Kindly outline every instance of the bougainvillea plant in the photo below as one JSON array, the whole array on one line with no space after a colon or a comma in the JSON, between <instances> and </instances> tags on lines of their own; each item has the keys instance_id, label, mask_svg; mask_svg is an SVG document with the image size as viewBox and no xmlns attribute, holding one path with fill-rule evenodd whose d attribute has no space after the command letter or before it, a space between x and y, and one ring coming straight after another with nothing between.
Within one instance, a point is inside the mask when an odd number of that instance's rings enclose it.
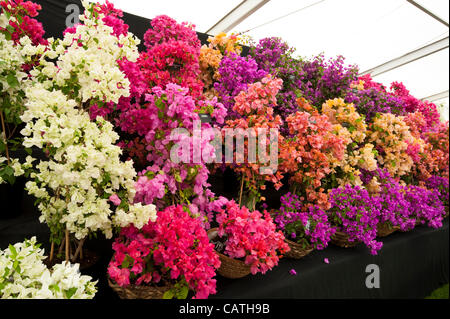
<instances>
[{"instance_id":1,"label":"bougainvillea plant","mask_svg":"<svg viewBox=\"0 0 450 319\"><path fill-rule=\"evenodd\" d=\"M341 188L333 189L330 194L330 200L331 208L328 212L332 225L337 227L337 231L341 231L348 235L349 242L363 242L369 248L372 255L376 255L384 244L375 240L377 235L377 226L379 222L381 205L379 198L375 197L371 197L367 191L359 186L346 185Z\"/></svg>"},{"instance_id":2,"label":"bougainvillea plant","mask_svg":"<svg viewBox=\"0 0 450 319\"><path fill-rule=\"evenodd\" d=\"M255 209L255 205L265 198L261 198L260 191L265 189L265 181L274 183L276 190L282 186L281 182L282 176L281 171L277 170L276 163L272 163L272 156L276 150L274 146L282 140L278 131L282 122L279 116L273 115L273 108L269 105L276 105L276 96L282 85L282 80L268 75L260 81L249 85L247 89L239 93L235 98L235 103L232 109L243 117L233 120L227 121L224 127L225 143L227 149L234 150L235 157L233 163L228 165L241 176L241 186L239 204L242 202L242 195L244 191L244 183L247 200L247 204L250 209ZM233 139L229 139L227 135L230 131L239 139L244 142L243 148L234 147ZM260 136L256 137L259 132L263 132L265 139ZM248 138L244 139L247 133L249 134ZM255 143L248 143L253 139Z\"/></svg>"},{"instance_id":3,"label":"bougainvillea plant","mask_svg":"<svg viewBox=\"0 0 450 319\"><path fill-rule=\"evenodd\" d=\"M136 172L131 161L121 161L122 150L115 144L119 137L113 130L112 124L99 116L92 122L87 111L92 104L105 105L109 103L117 103L122 96L130 96L129 81L122 72L117 61L126 58L130 61L136 60L138 56L137 47L138 40L131 35L117 37L113 28L105 24L106 15L97 12L102 8L98 4L84 3L86 7L84 14L80 16L81 24L66 32L63 39L51 41L48 48L42 55L38 65L30 73L36 82L26 90L27 108L21 118L27 124L21 133L24 137L24 147L37 147L45 153L46 157L39 159L26 185L26 190L37 198L38 207L41 212L40 221L46 223L50 227L52 248L50 252L50 260L54 254L54 245L65 243L66 259L76 260L80 255L85 239L100 231L110 239L116 229L133 224L139 228L156 217L155 205L134 204ZM77 241L78 248L72 252L69 241Z\"/></svg>"},{"instance_id":4,"label":"bougainvillea plant","mask_svg":"<svg viewBox=\"0 0 450 319\"><path fill-rule=\"evenodd\" d=\"M333 133L333 126L326 115L322 115L302 98L297 101L301 110L289 116L287 120L290 135L294 137L285 139L280 148L279 156L280 160L280 171L291 174L290 182L293 187L292 192L301 196L301 200L308 204L304 206L317 204L321 209L327 210L329 207L328 198L323 185L322 180L333 171L330 164L334 157L336 162L342 160L344 156L345 148L344 140L340 137Z\"/></svg>"},{"instance_id":5,"label":"bougainvillea plant","mask_svg":"<svg viewBox=\"0 0 450 319\"><path fill-rule=\"evenodd\" d=\"M220 102L224 105L228 113L228 119L240 118L243 115L234 110L235 98L242 92L247 90L248 85L249 85L262 80L267 74L264 70L260 70L256 61L249 56L245 57L242 57L235 53L231 53L223 58L218 69L219 77L218 81L214 84L214 88L217 92L220 98Z\"/></svg>"},{"instance_id":6,"label":"bougainvillea plant","mask_svg":"<svg viewBox=\"0 0 450 319\"><path fill-rule=\"evenodd\" d=\"M411 95L402 82L393 82L391 86L392 95L400 98L402 102L404 110L409 113L419 112L422 113L425 119L426 126L423 128L423 132L427 132L431 130L440 123L440 115L436 105L428 101L423 101L418 99Z\"/></svg>"},{"instance_id":7,"label":"bougainvillea plant","mask_svg":"<svg viewBox=\"0 0 450 319\"><path fill-rule=\"evenodd\" d=\"M405 188L405 198L409 203L411 215L415 217L421 225L425 225L426 224L430 227L434 228L438 228L442 227L443 219L446 213L443 203L439 200L440 192L436 190L430 190L423 187L415 186L411 185L407 185Z\"/></svg>"},{"instance_id":8,"label":"bougainvillea plant","mask_svg":"<svg viewBox=\"0 0 450 319\"><path fill-rule=\"evenodd\" d=\"M204 84L204 95L208 98L218 97L218 93L214 88L214 82L219 80L220 76L218 70L223 57L232 54L241 55L242 47L237 43L240 41L240 37L234 34L228 35L222 32L215 36L208 38L208 45L203 45L201 48L199 60L201 73L201 79Z\"/></svg>"},{"instance_id":9,"label":"bougainvillea plant","mask_svg":"<svg viewBox=\"0 0 450 319\"><path fill-rule=\"evenodd\" d=\"M120 235L113 245L114 255L108 267L108 273L111 279L119 285L125 287L132 285L142 286L147 285L163 285L169 288L164 295L165 299L186 299L190 289L195 293L194 298L203 299L216 292L216 282L214 278L216 269L220 267L220 261L218 256L214 251L214 245L209 242L207 234L200 221L196 218L191 217L182 205L168 207L162 211L158 212L157 222L150 222L140 230L134 227L123 228Z\"/></svg>"},{"instance_id":10,"label":"bougainvillea plant","mask_svg":"<svg viewBox=\"0 0 450 319\"><path fill-rule=\"evenodd\" d=\"M322 113L328 116L329 120L334 125L333 132L344 140L346 150L343 159L332 158L331 164L332 170L329 189L348 184L357 185L361 186L362 184L360 177L360 170L374 171L377 167L377 162L374 156L378 155L372 143L366 143L367 131L367 125L363 116L356 112L354 105L345 103L342 97L326 101L322 106Z\"/></svg>"},{"instance_id":11,"label":"bougainvillea plant","mask_svg":"<svg viewBox=\"0 0 450 319\"><path fill-rule=\"evenodd\" d=\"M345 101L348 103L353 103L360 114L365 116L368 123L372 121L373 117L378 113L390 113L396 115L405 115L404 105L402 99L388 92L384 86L372 80L370 74L356 79L350 86L345 96Z\"/></svg>"},{"instance_id":12,"label":"bougainvillea plant","mask_svg":"<svg viewBox=\"0 0 450 319\"><path fill-rule=\"evenodd\" d=\"M389 113L377 113L374 118L369 128L369 141L374 144L378 154L377 159L380 168L385 168L394 177L400 177L410 172L414 164L414 161L418 159L419 155L423 150L423 144L421 140L416 138L412 135L409 127L405 122L403 116L399 116Z\"/></svg>"},{"instance_id":13,"label":"bougainvillea plant","mask_svg":"<svg viewBox=\"0 0 450 319\"><path fill-rule=\"evenodd\" d=\"M222 202L224 198L217 198L209 189L210 184L208 182L209 171L206 164L215 161L215 149L211 143L215 136L206 130L201 131L202 128L210 128L209 124L202 124L199 115L195 112L196 106L195 100L188 93L188 89L169 83L164 91L161 87L154 87L151 94L147 94L145 104L138 108L129 110L122 114L121 129L130 133L135 133L143 138L142 157L148 166L139 173L139 178L136 188L136 201L148 204L153 203L161 210L171 204L186 204L192 213L204 218L205 226L209 226L216 204ZM134 148L136 144L132 141L124 146L125 150ZM193 133L199 132L198 136Z\"/></svg>"},{"instance_id":14,"label":"bougainvillea plant","mask_svg":"<svg viewBox=\"0 0 450 319\"><path fill-rule=\"evenodd\" d=\"M260 273L264 274L277 265L280 257L289 250L289 246L284 242L284 236L281 231L277 231L270 214L265 210L263 214L257 211L251 212L248 208L244 207L240 208L234 201L229 201L216 218L219 225L218 236L225 239L225 247L223 253L231 258L242 259L246 264L250 266L252 274Z\"/></svg>"},{"instance_id":15,"label":"bougainvillea plant","mask_svg":"<svg viewBox=\"0 0 450 319\"><path fill-rule=\"evenodd\" d=\"M321 250L327 247L332 235L335 233L335 229L331 225L328 220L328 215L322 210L316 206L311 206L305 211L301 210L303 205L298 196L292 193L288 193L281 197L281 206L279 210L275 212L274 219L277 229L281 230L287 239L302 245L304 249L313 248Z\"/></svg>"},{"instance_id":16,"label":"bougainvillea plant","mask_svg":"<svg viewBox=\"0 0 450 319\"><path fill-rule=\"evenodd\" d=\"M428 189L436 191L440 194L439 198L443 204L446 208L448 214L449 204L449 179L447 178L442 177L438 176L431 176L426 182L426 186Z\"/></svg>"},{"instance_id":17,"label":"bougainvillea plant","mask_svg":"<svg viewBox=\"0 0 450 319\"><path fill-rule=\"evenodd\" d=\"M364 178L365 185L368 190L370 195L378 199L381 205L380 210L380 215L379 220L381 224L386 223L388 227L397 226L403 231L409 231L415 227L416 219L415 215L412 214L410 204L405 197L405 187L399 183L398 179L393 179L387 170L378 169L375 171L364 171Z\"/></svg>"}]
</instances>

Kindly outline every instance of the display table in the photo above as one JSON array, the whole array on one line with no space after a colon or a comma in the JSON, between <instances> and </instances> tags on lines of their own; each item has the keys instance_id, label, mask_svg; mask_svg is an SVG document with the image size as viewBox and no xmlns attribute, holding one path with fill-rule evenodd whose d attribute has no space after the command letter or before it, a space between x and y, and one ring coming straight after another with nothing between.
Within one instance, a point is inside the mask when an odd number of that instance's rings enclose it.
<instances>
[{"instance_id":1,"label":"display table","mask_svg":"<svg viewBox=\"0 0 450 319\"><path fill-rule=\"evenodd\" d=\"M449 227L447 219L443 227L437 230L421 226L408 233L397 232L383 239L384 244L378 256L371 256L368 249L363 245L353 248L346 249L330 245L325 251L316 251L300 260L283 259L277 268L265 275L249 276L239 280L220 279L218 283L218 293L211 298L284 298L307 299L346 298L424 298L435 289L449 282ZM379 265L380 272L380 289L368 289L365 284L366 278L371 273L366 273L366 267L371 264ZM294 276L288 272L293 268L298 275ZM329 259L329 265L324 262L325 258Z\"/></svg>"},{"instance_id":2,"label":"display table","mask_svg":"<svg viewBox=\"0 0 450 319\"><path fill-rule=\"evenodd\" d=\"M265 298L323 299L332 298L423 298L442 285L449 282L449 227L447 218L441 230L420 226L408 233L397 232L383 239L384 245L378 256L371 256L364 245L348 249L336 247L331 245L324 251L315 251L301 260L282 259L278 267L264 275L256 275L234 280L218 277L217 294L209 298L242 299ZM38 212L30 213L12 219L0 220L0 248L5 249L11 243L22 241L35 235L48 251L48 227L38 222ZM99 280L96 299L119 299L106 283L106 267L112 255L111 241L99 240L86 245L99 253L101 258L98 264L84 273L90 275ZM366 268L370 264L377 264L380 270L380 289L368 289L365 284L367 275ZM290 269L295 269L297 276L290 275ZM325 258L329 259L329 265L324 262Z\"/></svg>"}]
</instances>

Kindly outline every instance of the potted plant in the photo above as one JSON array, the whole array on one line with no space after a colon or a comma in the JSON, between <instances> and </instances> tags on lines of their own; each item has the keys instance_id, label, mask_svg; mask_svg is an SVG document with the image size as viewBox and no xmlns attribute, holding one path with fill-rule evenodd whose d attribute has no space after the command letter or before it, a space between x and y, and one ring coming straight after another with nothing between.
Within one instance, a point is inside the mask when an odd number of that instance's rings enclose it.
<instances>
[{"instance_id":1,"label":"potted plant","mask_svg":"<svg viewBox=\"0 0 450 319\"><path fill-rule=\"evenodd\" d=\"M264 274L269 270L276 266L283 254L289 251L289 247L284 241L284 237L281 231L277 231L272 219L266 210L263 215L257 211L251 212L248 208L244 207L240 208L234 201L229 201L216 217L219 227L211 229L208 233L210 240L214 243L222 264L218 271L219 274L228 278L241 278L251 273L253 274L260 273Z\"/></svg>"},{"instance_id":2,"label":"potted plant","mask_svg":"<svg viewBox=\"0 0 450 319\"><path fill-rule=\"evenodd\" d=\"M330 201L331 207L328 212L332 225L337 228L336 234L332 238L332 243L342 247L353 247L362 241L370 250L371 254L376 255L378 250L382 247L383 243L375 240L377 233L377 224L379 223L380 207L381 207L379 199L375 197L371 197L367 191L359 186L346 185L341 188L333 189L330 194Z\"/></svg>"},{"instance_id":3,"label":"potted plant","mask_svg":"<svg viewBox=\"0 0 450 319\"><path fill-rule=\"evenodd\" d=\"M216 292L216 282L213 278L220 263L218 256L214 252L214 246L209 243L208 237L200 219L191 216L182 205L168 207L159 213L156 222L150 222L140 230L133 226L123 228L120 235L113 245L114 255L108 267L109 285L124 299L169 299L173 298L186 299L190 290L195 294L194 298L199 298L203 299Z\"/></svg>"},{"instance_id":4,"label":"potted plant","mask_svg":"<svg viewBox=\"0 0 450 319\"><path fill-rule=\"evenodd\" d=\"M439 197L440 193L436 190L418 186L408 185L405 188L405 198L409 203L410 214L416 219L416 225L426 225L433 228L438 228L442 227L445 214L446 214L444 206Z\"/></svg>"},{"instance_id":5,"label":"potted plant","mask_svg":"<svg viewBox=\"0 0 450 319\"><path fill-rule=\"evenodd\" d=\"M405 197L405 188L396 179L392 178L389 172L385 169L378 169L372 172L364 171L363 170L362 179L369 192L370 196L377 198L380 204L380 211L379 222L377 226L377 237L385 237L398 230L407 231L415 227L416 219L411 213L410 204Z\"/></svg>"},{"instance_id":6,"label":"potted plant","mask_svg":"<svg viewBox=\"0 0 450 319\"><path fill-rule=\"evenodd\" d=\"M426 185L428 189L434 190L439 192L439 198L443 204L445 208L445 213L446 211L445 217L449 217L449 179L447 178L442 177L438 176L432 176L427 180Z\"/></svg>"},{"instance_id":7,"label":"potted plant","mask_svg":"<svg viewBox=\"0 0 450 319\"><path fill-rule=\"evenodd\" d=\"M312 206L304 208L300 199L296 194L288 193L281 198L281 208L274 212L274 221L278 229L282 231L291 250L285 254L289 258L299 259L309 254L315 249L321 250L327 247L332 235L334 235L335 230L329 223L327 214L322 210L316 206Z\"/></svg>"}]
</instances>

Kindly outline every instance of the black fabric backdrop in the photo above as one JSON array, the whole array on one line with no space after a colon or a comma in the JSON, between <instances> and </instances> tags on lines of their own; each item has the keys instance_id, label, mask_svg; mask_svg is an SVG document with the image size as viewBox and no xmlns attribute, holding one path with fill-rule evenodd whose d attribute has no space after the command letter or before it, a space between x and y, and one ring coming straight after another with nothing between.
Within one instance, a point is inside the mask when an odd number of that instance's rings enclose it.
<instances>
[{"instance_id":1,"label":"black fabric backdrop","mask_svg":"<svg viewBox=\"0 0 450 319\"><path fill-rule=\"evenodd\" d=\"M323 251L316 251L299 261L286 259L281 260L279 266L265 275L249 276L243 279L231 280L219 276L217 285L218 293L210 298L294 298L298 299L327 298L423 298L435 289L449 281L449 228L447 219L443 228L436 230L420 226L410 233L396 233L384 239L384 246L378 256L371 256L367 248L362 245L351 249L345 249L332 246ZM48 245L49 232L47 226L38 222L39 213L33 204L34 199L22 191L26 180L19 178L15 186L0 185L0 200L4 206L0 213L0 249L4 249L11 243L15 243L34 236L43 243L48 253ZM88 243L87 247L101 255L98 264L84 272L99 280L97 299L119 299L108 286L106 280L106 269L112 254L111 240L96 240ZM74 3L81 6L80 1L54 0L35 0L42 5L42 10L38 19L43 23L47 37L61 37L67 14L64 10L68 4ZM220 171L210 177L213 191L229 198L235 198L237 194L238 184L235 176L229 170L224 173ZM124 13L124 21L130 25L130 31L141 39L150 25L150 20L130 14ZM380 266L381 278L380 289L369 289L365 287L366 267L369 263ZM279 196L285 189L279 192L269 189L263 194L269 198L269 207L279 207ZM207 35L198 33L202 43L206 43ZM296 269L297 277L289 274L290 269ZM324 263L324 258L329 258L330 264ZM249 48L245 48L246 55Z\"/></svg>"}]
</instances>

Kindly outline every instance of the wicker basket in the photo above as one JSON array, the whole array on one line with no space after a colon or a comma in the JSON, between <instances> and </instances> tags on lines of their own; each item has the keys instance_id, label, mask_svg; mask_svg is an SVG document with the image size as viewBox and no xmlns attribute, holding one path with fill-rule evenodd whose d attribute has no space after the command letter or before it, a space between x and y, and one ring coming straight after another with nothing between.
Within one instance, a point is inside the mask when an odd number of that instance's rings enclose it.
<instances>
[{"instance_id":1,"label":"wicker basket","mask_svg":"<svg viewBox=\"0 0 450 319\"><path fill-rule=\"evenodd\" d=\"M171 286L164 286L160 287L156 286L139 286L131 285L126 287L122 287L114 283L108 278L108 283L111 288L118 294L121 299L163 299L163 296L166 291L170 290Z\"/></svg>"},{"instance_id":2,"label":"wicker basket","mask_svg":"<svg viewBox=\"0 0 450 319\"><path fill-rule=\"evenodd\" d=\"M381 223L377 225L377 237L385 237L390 235L400 229L400 227L398 226L390 226L390 224L386 222L385 223Z\"/></svg>"},{"instance_id":3,"label":"wicker basket","mask_svg":"<svg viewBox=\"0 0 450 319\"><path fill-rule=\"evenodd\" d=\"M219 256L221 262L221 266L217 271L220 275L226 278L234 279L243 278L251 273L250 266L246 265L243 261L231 258L223 254L216 252Z\"/></svg>"},{"instance_id":4,"label":"wicker basket","mask_svg":"<svg viewBox=\"0 0 450 319\"><path fill-rule=\"evenodd\" d=\"M306 256L311 253L314 249L315 248L306 249L301 245L292 241L285 239L285 242L289 245L290 249L290 251L284 254L287 258L298 259L300 259Z\"/></svg>"},{"instance_id":5,"label":"wicker basket","mask_svg":"<svg viewBox=\"0 0 450 319\"><path fill-rule=\"evenodd\" d=\"M217 273L226 278L234 279L243 278L251 273L250 266L246 265L243 261L231 258L223 254L216 251L217 255L218 255L221 262L221 266L217 271ZM208 237L213 240L213 233L217 231L217 228L213 228L208 231Z\"/></svg>"},{"instance_id":6,"label":"wicker basket","mask_svg":"<svg viewBox=\"0 0 450 319\"><path fill-rule=\"evenodd\" d=\"M331 243L337 246L345 248L349 248L357 246L360 243L358 242L350 242L349 240L349 236L346 234L342 232L337 231L331 238Z\"/></svg>"}]
</instances>

